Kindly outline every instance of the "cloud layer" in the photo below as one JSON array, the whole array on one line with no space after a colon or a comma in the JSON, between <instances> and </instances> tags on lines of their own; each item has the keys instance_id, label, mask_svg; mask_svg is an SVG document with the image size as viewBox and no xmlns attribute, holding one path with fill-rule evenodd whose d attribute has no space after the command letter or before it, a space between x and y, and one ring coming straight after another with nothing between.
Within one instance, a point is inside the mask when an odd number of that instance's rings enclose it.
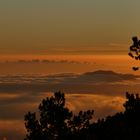
<instances>
[{"instance_id":1,"label":"cloud layer","mask_svg":"<svg viewBox=\"0 0 140 140\"><path fill-rule=\"evenodd\" d=\"M95 111L94 120L110 115L123 110L123 104L125 100L124 96L126 91L135 92L139 91L140 81L138 75L124 74L117 73L110 71L96 71L94 72L89 72L81 74L65 73L61 74L49 75L10 75L0 76L0 113L1 111L0 120L0 126L1 131L0 138L7 136L9 139L18 137L18 140L22 139L25 134L24 123L24 115L29 111L37 111L38 106L42 99L48 96L51 96L53 92L60 90L66 93L66 104L70 109L76 113L80 110L94 109Z\"/></svg>"},{"instance_id":2,"label":"cloud layer","mask_svg":"<svg viewBox=\"0 0 140 140\"><path fill-rule=\"evenodd\" d=\"M31 92L29 93L36 92L52 92L60 90L69 93L88 93L113 95L115 94L119 95L123 93L125 88L126 91L129 90L133 89L134 91L138 91L138 86L140 83L139 76L130 74L125 74L117 73L110 71L97 71L93 72L89 72L81 74L66 73L51 75L13 75L1 76L0 79L1 83L0 84L0 92L13 92L11 93L20 92ZM119 87L120 88L115 88L115 87ZM135 84L135 89L134 87Z\"/></svg>"}]
</instances>

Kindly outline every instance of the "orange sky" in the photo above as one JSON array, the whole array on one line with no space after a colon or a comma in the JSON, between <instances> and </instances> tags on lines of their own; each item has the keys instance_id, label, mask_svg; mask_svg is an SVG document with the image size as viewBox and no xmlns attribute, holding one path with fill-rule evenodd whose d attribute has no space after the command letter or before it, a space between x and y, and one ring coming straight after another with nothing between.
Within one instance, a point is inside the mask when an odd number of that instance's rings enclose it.
<instances>
[{"instance_id":1,"label":"orange sky","mask_svg":"<svg viewBox=\"0 0 140 140\"><path fill-rule=\"evenodd\" d=\"M127 55L1 55L0 60L2 62L4 62L4 63L0 63L1 67L0 74L6 73L6 71L9 75L11 71L12 74L23 73L28 73L26 74L37 73L47 74L54 73L62 73L69 72L78 73L82 73L87 71L104 70L110 70L118 72L126 73L130 73L139 74L139 72L136 72L132 71L132 67L135 66L139 65L139 62L134 60L131 58L126 54ZM44 60L48 60L51 62L47 63L43 63L39 62L33 63L32 60L40 60L40 61ZM25 62L23 63L18 60L24 60ZM6 62L7 60L9 61L8 63Z\"/></svg>"},{"instance_id":2,"label":"orange sky","mask_svg":"<svg viewBox=\"0 0 140 140\"><path fill-rule=\"evenodd\" d=\"M140 32L138 31L140 22L139 18L139 8L140 2L137 0L132 1L130 0L124 1L120 0L114 1L110 0L106 1L93 0L95 1L73 0L69 1L59 0L59 2L56 0L39 1L35 0L26 1L28 0L21 1L13 0L8 0L0 2L0 18L1 16L0 29L1 32L0 37L0 54L53 54L96 54L105 53L103 52L114 54L116 50L122 53L127 50L127 45L130 44L132 36L138 36Z\"/></svg>"}]
</instances>

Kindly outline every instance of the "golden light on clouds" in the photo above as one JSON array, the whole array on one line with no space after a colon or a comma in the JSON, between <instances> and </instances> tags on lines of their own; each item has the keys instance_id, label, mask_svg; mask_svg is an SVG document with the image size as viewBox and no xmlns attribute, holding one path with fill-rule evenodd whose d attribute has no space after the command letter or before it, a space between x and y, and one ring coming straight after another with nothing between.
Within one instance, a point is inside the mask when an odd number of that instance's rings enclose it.
<instances>
[{"instance_id":1,"label":"golden light on clouds","mask_svg":"<svg viewBox=\"0 0 140 140\"><path fill-rule=\"evenodd\" d=\"M124 111L123 110L123 104L125 101L125 99L123 97L111 96L100 95L96 94L97 95L90 94L66 94L66 100L67 100L66 104L70 109L76 113L81 110L84 110L91 109L95 110L94 118L96 121L98 117L99 118L106 117L106 114L112 115L118 112Z\"/></svg>"}]
</instances>

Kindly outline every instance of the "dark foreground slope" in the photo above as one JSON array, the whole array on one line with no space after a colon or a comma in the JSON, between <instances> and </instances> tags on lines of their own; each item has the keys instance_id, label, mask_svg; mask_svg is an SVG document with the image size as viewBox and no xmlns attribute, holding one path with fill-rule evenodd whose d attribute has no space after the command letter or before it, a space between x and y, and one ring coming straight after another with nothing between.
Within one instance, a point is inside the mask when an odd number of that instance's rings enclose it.
<instances>
[{"instance_id":1,"label":"dark foreground slope","mask_svg":"<svg viewBox=\"0 0 140 140\"><path fill-rule=\"evenodd\" d=\"M89 131L89 135L91 136L91 139L98 140L108 139L109 140L136 140L140 139L140 98L136 95L131 94L131 95L127 93L127 99L128 99L124 105L125 109L126 110L122 113L118 113L113 116L109 116L105 119L100 120L99 119L97 123L92 124L88 131Z\"/></svg>"}]
</instances>

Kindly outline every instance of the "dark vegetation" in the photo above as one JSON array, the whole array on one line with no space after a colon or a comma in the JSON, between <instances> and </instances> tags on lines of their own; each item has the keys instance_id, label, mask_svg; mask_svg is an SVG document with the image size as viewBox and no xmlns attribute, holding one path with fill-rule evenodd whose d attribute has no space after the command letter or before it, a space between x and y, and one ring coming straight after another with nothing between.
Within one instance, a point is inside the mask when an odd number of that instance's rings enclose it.
<instances>
[{"instance_id":1,"label":"dark vegetation","mask_svg":"<svg viewBox=\"0 0 140 140\"><path fill-rule=\"evenodd\" d=\"M130 47L130 52L128 54L130 57L136 60L140 60L140 41L137 37L133 37L132 40L133 42L131 46ZM135 71L139 70L140 67L136 66L135 67L131 68Z\"/></svg>"},{"instance_id":2,"label":"dark vegetation","mask_svg":"<svg viewBox=\"0 0 140 140\"><path fill-rule=\"evenodd\" d=\"M122 140L120 139L126 140L124 139L131 140L139 140L140 138L140 99L137 93L136 95L132 94L126 93L126 99L127 99L123 106L124 106L125 110L124 112L117 113L113 116L109 116L105 118L99 120L96 122L90 120L94 120L94 116L93 115L94 111L92 110L85 111L81 111L76 115L75 115L66 107L65 106L65 98L64 94L60 92L55 92L53 97L48 97L42 101L40 105L39 106L39 114L33 113L30 112L25 115L25 125L27 130L27 134L25 140L104 140L102 139L109 140Z\"/></svg>"},{"instance_id":3,"label":"dark vegetation","mask_svg":"<svg viewBox=\"0 0 140 140\"><path fill-rule=\"evenodd\" d=\"M92 119L92 116L94 112L89 110L84 112L82 111L80 111L78 115L74 115L66 106L65 108L65 99L64 94L60 92L56 92L55 94L54 92L54 98L53 96L49 98L48 97L42 101L42 102L39 106L39 118L37 121L37 117L35 113L30 113L26 114L25 119L25 124L28 133L26 137L26 140L52 140L79 139L82 133L82 136L90 126L90 119Z\"/></svg>"}]
</instances>

